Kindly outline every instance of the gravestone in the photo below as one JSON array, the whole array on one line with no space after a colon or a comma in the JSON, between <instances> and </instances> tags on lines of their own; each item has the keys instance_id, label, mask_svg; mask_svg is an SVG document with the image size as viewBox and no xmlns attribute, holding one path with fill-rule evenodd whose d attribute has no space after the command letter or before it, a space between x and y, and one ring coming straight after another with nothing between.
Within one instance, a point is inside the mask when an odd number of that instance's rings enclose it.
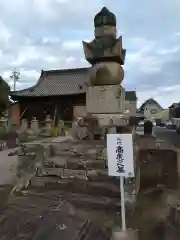
<instances>
[{"instance_id":1,"label":"gravestone","mask_svg":"<svg viewBox=\"0 0 180 240\"><path fill-rule=\"evenodd\" d=\"M32 131L33 131L36 136L39 135L40 132L38 120L37 121L36 117L33 117L32 121L31 122L31 126L30 127Z\"/></svg>"},{"instance_id":2,"label":"gravestone","mask_svg":"<svg viewBox=\"0 0 180 240\"><path fill-rule=\"evenodd\" d=\"M42 129L41 135L47 137L53 136L52 135L52 120L50 115L46 115L45 121L45 125Z\"/></svg>"},{"instance_id":3,"label":"gravestone","mask_svg":"<svg viewBox=\"0 0 180 240\"><path fill-rule=\"evenodd\" d=\"M28 127L28 123L26 119L22 119L21 122L20 128L18 132L20 136L21 135L23 134L27 131Z\"/></svg>"},{"instance_id":4,"label":"gravestone","mask_svg":"<svg viewBox=\"0 0 180 240\"><path fill-rule=\"evenodd\" d=\"M152 135L153 128L153 124L152 121L148 120L144 122L144 134L151 135Z\"/></svg>"},{"instance_id":5,"label":"gravestone","mask_svg":"<svg viewBox=\"0 0 180 240\"><path fill-rule=\"evenodd\" d=\"M124 76L124 71L122 65L124 65L126 50L122 46L122 35L118 39L116 36L116 18L114 14L107 9L108 8L103 7L101 11L94 17L95 36L94 40L89 43L83 41L83 45L85 57L88 62L92 65L89 73L90 81L90 86L88 86L86 96L86 107L87 113L98 119L100 126L109 126L113 124L117 121L117 116L121 115L123 116L124 109L125 93L124 88L120 85L123 80ZM118 119L118 125L124 125L126 124L123 117Z\"/></svg>"},{"instance_id":6,"label":"gravestone","mask_svg":"<svg viewBox=\"0 0 180 240\"><path fill-rule=\"evenodd\" d=\"M17 147L18 141L18 134L16 130L16 125L14 124L13 123L10 129L9 129L6 135L6 144L8 148L13 148Z\"/></svg>"},{"instance_id":7,"label":"gravestone","mask_svg":"<svg viewBox=\"0 0 180 240\"><path fill-rule=\"evenodd\" d=\"M59 120L58 127L58 135L62 135L60 136L65 135L64 126L64 121L63 120Z\"/></svg>"}]
</instances>

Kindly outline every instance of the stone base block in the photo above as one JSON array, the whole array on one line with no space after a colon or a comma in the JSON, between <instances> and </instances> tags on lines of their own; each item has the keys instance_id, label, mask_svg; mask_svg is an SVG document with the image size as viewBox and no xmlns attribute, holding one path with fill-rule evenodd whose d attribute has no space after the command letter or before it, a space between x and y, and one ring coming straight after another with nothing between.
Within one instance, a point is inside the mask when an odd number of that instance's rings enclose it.
<instances>
[{"instance_id":1,"label":"stone base block","mask_svg":"<svg viewBox=\"0 0 180 240\"><path fill-rule=\"evenodd\" d=\"M118 229L116 229L112 231L112 240L138 240L138 231L136 230L131 229L127 229L126 232L121 231Z\"/></svg>"},{"instance_id":2,"label":"stone base block","mask_svg":"<svg viewBox=\"0 0 180 240\"><path fill-rule=\"evenodd\" d=\"M123 113L124 111L125 92L124 88L119 85L109 85L105 86L89 86L87 90L86 97L86 105L87 113L100 113L98 114L105 113Z\"/></svg>"},{"instance_id":3,"label":"stone base block","mask_svg":"<svg viewBox=\"0 0 180 240\"><path fill-rule=\"evenodd\" d=\"M114 125L119 126L126 126L128 123L128 119L124 118L124 116L120 113L118 114L92 114L92 116L97 118L98 120L99 125L102 126L110 126Z\"/></svg>"}]
</instances>

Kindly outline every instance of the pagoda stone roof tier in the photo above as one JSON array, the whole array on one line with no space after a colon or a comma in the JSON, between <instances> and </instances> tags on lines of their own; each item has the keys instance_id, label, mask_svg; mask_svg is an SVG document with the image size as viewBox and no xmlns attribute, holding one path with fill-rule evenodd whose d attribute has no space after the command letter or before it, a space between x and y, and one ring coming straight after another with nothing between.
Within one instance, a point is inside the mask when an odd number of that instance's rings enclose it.
<instances>
[{"instance_id":1,"label":"pagoda stone roof tier","mask_svg":"<svg viewBox=\"0 0 180 240\"><path fill-rule=\"evenodd\" d=\"M13 99L21 97L45 97L52 96L73 95L86 93L87 86L88 86L90 81L89 76L89 72L90 68L76 68L76 69L54 70L44 71L42 70L40 77L37 83L33 86L26 89L21 90L17 91L12 91L10 95ZM134 91L126 91L126 95L125 96L126 100L132 101L136 101L136 92Z\"/></svg>"}]
</instances>

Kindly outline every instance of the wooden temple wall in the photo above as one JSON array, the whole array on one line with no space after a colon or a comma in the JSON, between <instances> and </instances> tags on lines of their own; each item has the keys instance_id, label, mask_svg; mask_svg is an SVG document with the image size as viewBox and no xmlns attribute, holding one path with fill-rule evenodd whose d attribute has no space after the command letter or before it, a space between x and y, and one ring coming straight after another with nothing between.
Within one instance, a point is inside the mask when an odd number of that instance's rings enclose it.
<instances>
[{"instance_id":1,"label":"wooden temple wall","mask_svg":"<svg viewBox=\"0 0 180 240\"><path fill-rule=\"evenodd\" d=\"M54 119L55 112L57 108L59 118L65 121L72 121L74 117L74 115L84 115L86 110L85 107L85 95L81 94L82 95L65 96L40 98L26 99L19 100L20 109L20 113L21 119L24 118L28 120L29 121L31 121L33 117L37 117L35 118L40 121L44 121L46 115L50 115L52 119L53 117Z\"/></svg>"},{"instance_id":2,"label":"wooden temple wall","mask_svg":"<svg viewBox=\"0 0 180 240\"><path fill-rule=\"evenodd\" d=\"M8 110L8 117L11 122L15 124L16 124L17 127L21 126L20 125L20 105L18 102L16 103L11 104Z\"/></svg>"},{"instance_id":3,"label":"wooden temple wall","mask_svg":"<svg viewBox=\"0 0 180 240\"><path fill-rule=\"evenodd\" d=\"M86 106L84 105L77 105L73 107L73 116L77 118L78 117L83 117L87 115L86 108Z\"/></svg>"}]
</instances>

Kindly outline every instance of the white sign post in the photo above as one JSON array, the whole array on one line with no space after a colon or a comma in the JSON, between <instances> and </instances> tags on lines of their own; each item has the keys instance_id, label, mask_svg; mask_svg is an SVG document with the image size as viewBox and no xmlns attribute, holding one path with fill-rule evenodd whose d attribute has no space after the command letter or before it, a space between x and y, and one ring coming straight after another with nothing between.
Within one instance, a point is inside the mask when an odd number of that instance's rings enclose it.
<instances>
[{"instance_id":1,"label":"white sign post","mask_svg":"<svg viewBox=\"0 0 180 240\"><path fill-rule=\"evenodd\" d=\"M121 203L121 207L122 227L122 231L126 231L125 209L124 185L124 177L134 177L134 170L133 149L133 145L132 134L107 134L107 146L108 166L108 174L109 176L113 176L120 177L120 183Z\"/></svg>"}]
</instances>

